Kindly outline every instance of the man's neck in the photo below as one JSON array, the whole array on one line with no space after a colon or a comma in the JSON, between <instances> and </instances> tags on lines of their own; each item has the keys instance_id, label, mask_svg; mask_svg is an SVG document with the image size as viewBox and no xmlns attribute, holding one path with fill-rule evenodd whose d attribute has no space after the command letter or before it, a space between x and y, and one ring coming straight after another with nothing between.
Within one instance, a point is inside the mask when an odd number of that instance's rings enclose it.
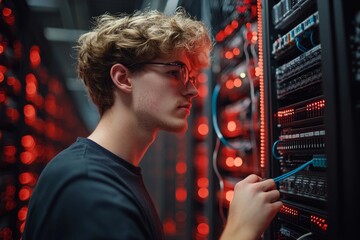
<instances>
[{"instance_id":1,"label":"man's neck","mask_svg":"<svg viewBox=\"0 0 360 240\"><path fill-rule=\"evenodd\" d=\"M111 118L106 116L102 116L95 130L91 134L88 138L92 140L113 153L134 165L134 166L138 166L142 158L151 144L155 140L156 132L150 132L144 131L136 126L135 122L124 118L116 120L113 115Z\"/></svg>"}]
</instances>

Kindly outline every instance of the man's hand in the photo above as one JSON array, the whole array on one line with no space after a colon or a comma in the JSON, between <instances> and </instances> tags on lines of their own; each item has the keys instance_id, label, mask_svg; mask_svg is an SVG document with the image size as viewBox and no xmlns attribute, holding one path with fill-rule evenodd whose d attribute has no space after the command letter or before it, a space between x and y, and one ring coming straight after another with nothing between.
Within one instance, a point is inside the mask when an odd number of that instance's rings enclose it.
<instances>
[{"instance_id":1,"label":"man's hand","mask_svg":"<svg viewBox=\"0 0 360 240\"><path fill-rule=\"evenodd\" d=\"M276 185L273 179L264 180L255 174L252 174L236 184L234 190L234 196L230 204L228 217L226 226L220 240L231 240L235 239L240 240L258 240L282 206L282 202L279 201L280 193L276 188Z\"/></svg>"}]
</instances>

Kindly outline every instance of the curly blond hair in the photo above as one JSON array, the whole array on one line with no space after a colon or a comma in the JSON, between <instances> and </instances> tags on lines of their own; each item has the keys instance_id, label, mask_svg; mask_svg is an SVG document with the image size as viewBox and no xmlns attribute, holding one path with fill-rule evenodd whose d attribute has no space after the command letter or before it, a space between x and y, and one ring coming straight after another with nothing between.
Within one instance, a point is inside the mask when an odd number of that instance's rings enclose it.
<instances>
[{"instance_id":1,"label":"curly blond hair","mask_svg":"<svg viewBox=\"0 0 360 240\"><path fill-rule=\"evenodd\" d=\"M77 67L79 77L84 83L92 100L98 108L100 115L101 115L114 104L114 86L109 76L110 69L114 64L119 63L128 66L161 57L173 56L181 51L185 52L190 61L191 68L198 70L208 66L209 62L209 56L212 46L212 41L208 30L204 23L193 18L182 8L178 8L173 15L167 15L156 10L150 10L136 11L132 14L111 15L107 13L95 18L95 24L91 31L80 36L76 47L78 64Z\"/></svg>"}]
</instances>

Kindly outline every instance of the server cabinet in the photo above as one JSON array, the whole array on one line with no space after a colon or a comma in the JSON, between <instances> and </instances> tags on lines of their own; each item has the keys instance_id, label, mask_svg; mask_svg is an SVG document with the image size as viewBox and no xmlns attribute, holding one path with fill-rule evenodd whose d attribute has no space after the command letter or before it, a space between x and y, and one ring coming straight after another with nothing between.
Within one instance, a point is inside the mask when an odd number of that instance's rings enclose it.
<instances>
[{"instance_id":1,"label":"server cabinet","mask_svg":"<svg viewBox=\"0 0 360 240\"><path fill-rule=\"evenodd\" d=\"M356 160L355 149L359 144L357 123L359 119L359 97L355 95L359 88L359 9L351 4L338 1L293 0L282 0L280 1L263 1L264 53L265 115L266 123L265 130L267 138L265 149L268 166L267 175L277 181L284 205L266 235L267 239L351 239L350 234L356 228L355 223L349 222L350 217L355 220L360 210L356 205L359 198L356 192L356 169L359 164Z\"/></svg>"},{"instance_id":2,"label":"server cabinet","mask_svg":"<svg viewBox=\"0 0 360 240\"><path fill-rule=\"evenodd\" d=\"M265 177L265 163L260 161L262 140L261 131L261 119L262 113L261 101L263 90L261 79L261 72L259 52L259 40L261 36L261 26L259 19L259 2L255 0L244 0L240 1L224 1L212 2L210 6L212 17L212 27L216 43L214 47L212 67L213 79L211 102L211 121L214 132L212 139L214 143L210 161L210 165L214 183L211 189L212 203L215 207L211 224L212 239L218 239L226 223L229 205L232 200L234 187L236 183L252 173Z\"/></svg>"},{"instance_id":3,"label":"server cabinet","mask_svg":"<svg viewBox=\"0 0 360 240\"><path fill-rule=\"evenodd\" d=\"M49 49L41 35L41 29L30 16L30 12L24 0L13 1L9 0L2 0L0 4L0 146L0 240L20 239L24 228L28 207L28 202L35 186L40 173L49 160L63 148L69 145L78 136L85 136L88 132L82 120L78 115L71 98L64 85L61 75L52 68Z\"/></svg>"}]
</instances>

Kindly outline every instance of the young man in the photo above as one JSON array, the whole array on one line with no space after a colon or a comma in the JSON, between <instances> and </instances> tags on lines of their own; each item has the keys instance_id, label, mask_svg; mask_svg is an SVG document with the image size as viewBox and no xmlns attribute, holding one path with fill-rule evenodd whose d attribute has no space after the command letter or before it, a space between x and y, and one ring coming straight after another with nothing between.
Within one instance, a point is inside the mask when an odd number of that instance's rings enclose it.
<instances>
[{"instance_id":1,"label":"young man","mask_svg":"<svg viewBox=\"0 0 360 240\"><path fill-rule=\"evenodd\" d=\"M167 16L155 10L139 11L130 15L115 16L105 15L98 17L94 29L80 37L78 47L78 72L100 114L100 120L95 130L86 138L78 138L76 142L56 156L43 170L30 200L23 240L41 240L64 239L68 240L109 239L164 239L161 222L150 198L144 186L139 163L160 130L179 132L187 130L187 118L190 113L191 101L198 93L195 83L197 73L209 65L209 54L212 44L208 31L203 23L190 18L184 10L179 9L173 16ZM230 207L227 223L221 239L257 240L265 230L282 205L278 200L279 193L273 180L263 180L255 175L251 175L236 185L234 197Z\"/></svg>"}]
</instances>

